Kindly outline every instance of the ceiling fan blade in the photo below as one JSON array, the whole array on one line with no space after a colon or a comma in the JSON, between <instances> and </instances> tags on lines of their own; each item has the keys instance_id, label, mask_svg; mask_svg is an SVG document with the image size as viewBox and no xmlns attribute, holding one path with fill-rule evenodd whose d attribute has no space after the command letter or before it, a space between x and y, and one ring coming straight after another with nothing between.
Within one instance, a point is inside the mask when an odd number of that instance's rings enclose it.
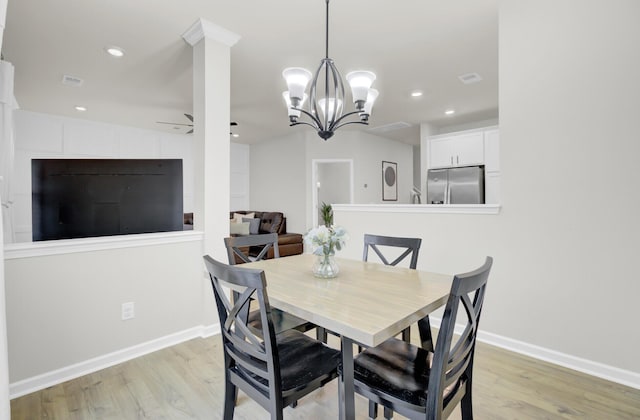
<instances>
[{"instance_id":1,"label":"ceiling fan blade","mask_svg":"<svg viewBox=\"0 0 640 420\"><path fill-rule=\"evenodd\" d=\"M190 134L193 133L194 130L192 128L191 130L186 133L186 134Z\"/></svg>"},{"instance_id":2,"label":"ceiling fan blade","mask_svg":"<svg viewBox=\"0 0 640 420\"><path fill-rule=\"evenodd\" d=\"M192 115L185 113L184 112L185 117L187 117L192 123L193 121L194 120Z\"/></svg>"},{"instance_id":3,"label":"ceiling fan blade","mask_svg":"<svg viewBox=\"0 0 640 420\"><path fill-rule=\"evenodd\" d=\"M194 125L192 124L182 124L180 123L166 122L159 121L156 123L165 124L180 126L187 126L191 127Z\"/></svg>"}]
</instances>

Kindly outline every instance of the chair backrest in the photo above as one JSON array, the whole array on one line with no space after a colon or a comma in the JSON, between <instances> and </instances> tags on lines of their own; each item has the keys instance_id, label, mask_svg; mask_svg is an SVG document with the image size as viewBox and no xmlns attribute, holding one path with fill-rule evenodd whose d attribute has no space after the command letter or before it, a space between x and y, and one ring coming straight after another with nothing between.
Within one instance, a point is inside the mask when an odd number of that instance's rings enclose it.
<instances>
[{"instance_id":1,"label":"chair backrest","mask_svg":"<svg viewBox=\"0 0 640 420\"><path fill-rule=\"evenodd\" d=\"M269 249L273 247L274 258L279 258L278 234L274 233L265 234L251 235L224 238L224 242L227 250L229 264L234 265L237 263L236 256L244 263L261 260L267 257ZM262 247L257 255L251 259L249 253L250 247Z\"/></svg>"},{"instance_id":2,"label":"chair backrest","mask_svg":"<svg viewBox=\"0 0 640 420\"><path fill-rule=\"evenodd\" d=\"M234 383L253 398L260 401L271 396L278 401L282 398L280 367L271 312L266 290L266 280L264 271L227 265L217 261L207 255L204 259L210 278L217 306L221 328L225 360L225 370L235 377ZM255 335L247 325L250 302L253 298L258 301L262 327L261 336ZM238 295L232 302L222 287L221 281L227 283Z\"/></svg>"},{"instance_id":3,"label":"chair backrest","mask_svg":"<svg viewBox=\"0 0 640 420\"><path fill-rule=\"evenodd\" d=\"M438 335L428 387L427 404L427 418L430 418L429 413L443 413L442 418L448 417L448 413L454 408L455 404L449 404L445 413L443 411L445 392L448 400L453 400L464 395L467 391L465 387L471 384L475 347L479 321L483 304L488 276L493 262L492 257L487 257L484 265L473 271L463 274L455 275ZM460 302L464 310L459 313L466 315L465 329L454 343L454 330L458 316Z\"/></svg>"},{"instance_id":4,"label":"chair backrest","mask_svg":"<svg viewBox=\"0 0 640 420\"><path fill-rule=\"evenodd\" d=\"M364 237L364 242L363 261L368 261L368 251L370 247L385 265L395 266L409 255L411 256L409 267L416 270L419 251L421 244L421 238L411 238L393 237L365 234ZM405 248L404 252L391 262L388 261L379 248L379 246L401 248Z\"/></svg>"}]
</instances>

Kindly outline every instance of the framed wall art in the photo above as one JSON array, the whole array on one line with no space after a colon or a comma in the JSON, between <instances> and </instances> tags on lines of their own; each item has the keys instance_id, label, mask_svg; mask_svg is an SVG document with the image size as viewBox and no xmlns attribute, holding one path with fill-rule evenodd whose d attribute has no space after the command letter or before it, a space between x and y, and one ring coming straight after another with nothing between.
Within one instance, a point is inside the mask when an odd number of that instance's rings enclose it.
<instances>
[{"instance_id":1,"label":"framed wall art","mask_svg":"<svg viewBox=\"0 0 640 420\"><path fill-rule=\"evenodd\" d=\"M383 201L398 201L397 184L397 163L394 162L382 161L382 197Z\"/></svg>"}]
</instances>

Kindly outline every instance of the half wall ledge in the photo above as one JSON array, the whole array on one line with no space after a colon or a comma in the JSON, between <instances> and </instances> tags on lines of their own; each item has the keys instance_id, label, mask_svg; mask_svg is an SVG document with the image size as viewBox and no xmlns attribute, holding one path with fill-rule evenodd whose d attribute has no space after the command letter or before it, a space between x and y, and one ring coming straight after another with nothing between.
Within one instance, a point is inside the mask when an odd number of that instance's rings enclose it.
<instances>
[{"instance_id":1,"label":"half wall ledge","mask_svg":"<svg viewBox=\"0 0 640 420\"><path fill-rule=\"evenodd\" d=\"M360 212L393 213L414 213L437 214L481 214L494 215L499 214L501 207L499 204L332 204L333 211Z\"/></svg>"},{"instance_id":2,"label":"half wall ledge","mask_svg":"<svg viewBox=\"0 0 640 420\"><path fill-rule=\"evenodd\" d=\"M155 245L197 241L202 241L204 237L203 231L177 231L173 232L167 232L121 235L72 239L62 239L58 240L4 244L4 260L33 257L95 251Z\"/></svg>"}]
</instances>

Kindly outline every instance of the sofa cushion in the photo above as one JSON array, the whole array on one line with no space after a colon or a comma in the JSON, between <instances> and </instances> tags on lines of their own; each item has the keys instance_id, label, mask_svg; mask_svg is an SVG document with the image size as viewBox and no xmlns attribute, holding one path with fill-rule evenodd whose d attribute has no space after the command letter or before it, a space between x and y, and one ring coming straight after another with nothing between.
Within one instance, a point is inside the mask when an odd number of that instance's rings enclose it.
<instances>
[{"instance_id":1,"label":"sofa cushion","mask_svg":"<svg viewBox=\"0 0 640 420\"><path fill-rule=\"evenodd\" d=\"M249 224L249 233L253 235L259 233L260 223L261 219L255 218L242 218L242 222L248 222Z\"/></svg>"},{"instance_id":2,"label":"sofa cushion","mask_svg":"<svg viewBox=\"0 0 640 420\"><path fill-rule=\"evenodd\" d=\"M249 235L250 233L250 223L246 222L240 223L235 223L231 222L230 225L230 234L233 235Z\"/></svg>"},{"instance_id":3,"label":"sofa cushion","mask_svg":"<svg viewBox=\"0 0 640 420\"><path fill-rule=\"evenodd\" d=\"M290 244L300 244L303 242L303 238L301 234L293 233L286 233L284 234L279 234L278 237L278 242L279 246Z\"/></svg>"},{"instance_id":4,"label":"sofa cushion","mask_svg":"<svg viewBox=\"0 0 640 420\"><path fill-rule=\"evenodd\" d=\"M232 221L236 223L241 223L243 222L243 218L254 218L256 213L252 212L250 213L233 213L233 215L231 218Z\"/></svg>"},{"instance_id":5,"label":"sofa cushion","mask_svg":"<svg viewBox=\"0 0 640 420\"><path fill-rule=\"evenodd\" d=\"M280 233L283 221L283 214L280 212L262 212L260 219L260 226L259 233Z\"/></svg>"}]
</instances>

